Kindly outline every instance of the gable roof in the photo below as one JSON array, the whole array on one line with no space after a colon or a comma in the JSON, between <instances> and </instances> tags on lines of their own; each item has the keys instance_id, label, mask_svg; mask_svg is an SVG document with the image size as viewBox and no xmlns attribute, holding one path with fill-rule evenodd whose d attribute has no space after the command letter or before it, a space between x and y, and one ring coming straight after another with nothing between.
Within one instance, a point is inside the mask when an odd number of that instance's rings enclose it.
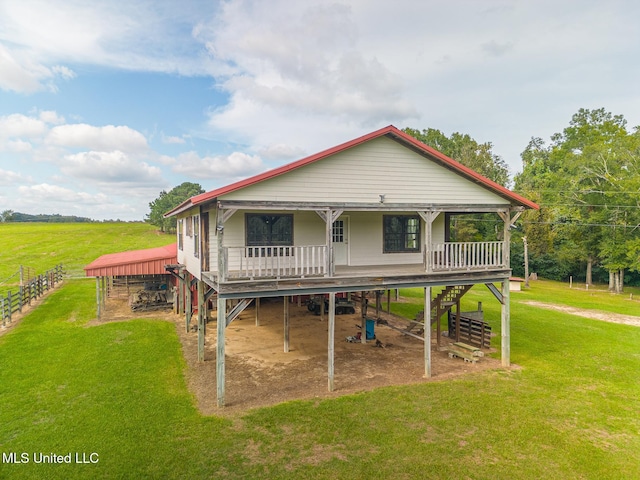
<instances>
[{"instance_id":1,"label":"gable roof","mask_svg":"<svg viewBox=\"0 0 640 480\"><path fill-rule=\"evenodd\" d=\"M282 166L245 179L192 197L168 212L163 216L168 217L175 215L192 207L206 203L221 196L284 174L369 141L381 137L386 136L417 152L427 156L437 163L482 186L515 204L534 209L540 209L537 204L521 196L501 185L487 178L400 130L392 125L388 126L365 135L315 154Z\"/></svg>"},{"instance_id":2,"label":"gable roof","mask_svg":"<svg viewBox=\"0 0 640 480\"><path fill-rule=\"evenodd\" d=\"M108 276L131 275L162 274L166 274L165 264L177 264L177 244L175 243L166 246L148 249L122 252L102 255L88 265L84 267L87 276Z\"/></svg>"}]
</instances>

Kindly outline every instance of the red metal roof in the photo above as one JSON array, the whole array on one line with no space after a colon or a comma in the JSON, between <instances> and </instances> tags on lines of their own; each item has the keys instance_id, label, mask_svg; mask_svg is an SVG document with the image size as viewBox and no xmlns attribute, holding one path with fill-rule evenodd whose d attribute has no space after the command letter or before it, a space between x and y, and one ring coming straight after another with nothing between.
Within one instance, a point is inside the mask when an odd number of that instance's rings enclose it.
<instances>
[{"instance_id":1,"label":"red metal roof","mask_svg":"<svg viewBox=\"0 0 640 480\"><path fill-rule=\"evenodd\" d=\"M174 215L191 207L202 204L226 194L239 190L243 188L283 174L379 137L387 136L428 155L436 162L483 186L514 203L528 208L539 209L537 204L511 191L505 187L485 177L398 129L393 124L383 128L326 150L302 159L237 182L219 188L193 197L189 199L165 214L166 217Z\"/></svg>"},{"instance_id":2,"label":"red metal roof","mask_svg":"<svg viewBox=\"0 0 640 480\"><path fill-rule=\"evenodd\" d=\"M166 246L148 249L123 252L103 255L84 267L87 276L115 276L136 275L159 274L166 274L165 265L170 264L177 264L177 246L175 243Z\"/></svg>"}]
</instances>

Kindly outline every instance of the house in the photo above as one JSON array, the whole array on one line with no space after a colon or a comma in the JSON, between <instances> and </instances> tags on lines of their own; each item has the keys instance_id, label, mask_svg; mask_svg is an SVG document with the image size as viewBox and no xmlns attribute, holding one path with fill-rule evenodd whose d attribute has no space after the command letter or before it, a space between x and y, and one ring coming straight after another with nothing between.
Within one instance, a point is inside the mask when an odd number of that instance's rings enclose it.
<instances>
[{"instance_id":1,"label":"house","mask_svg":"<svg viewBox=\"0 0 640 480\"><path fill-rule=\"evenodd\" d=\"M262 297L285 297L285 351L288 337L287 297L325 293L329 297L328 324L328 388L334 389L333 334L336 293L395 289L406 287L424 287L424 312L431 312L431 323L449 310L473 284L486 284L502 305L502 364L509 366L509 326L510 228L524 210L537 205L471 170L391 125L330 149L244 180L192 197L165 215L177 217L178 264L168 267L186 287L184 305L188 326L191 314L191 285L196 286L200 359L204 357L204 319L208 302L217 297L217 329L217 397L219 406L224 405L225 329L246 306ZM449 225L451 216L465 213L490 213L502 220L501 239L479 242L451 242ZM431 328L424 328L425 356L425 376L431 376ZM432 298L430 289L435 286L445 286L446 297Z\"/></svg>"}]
</instances>

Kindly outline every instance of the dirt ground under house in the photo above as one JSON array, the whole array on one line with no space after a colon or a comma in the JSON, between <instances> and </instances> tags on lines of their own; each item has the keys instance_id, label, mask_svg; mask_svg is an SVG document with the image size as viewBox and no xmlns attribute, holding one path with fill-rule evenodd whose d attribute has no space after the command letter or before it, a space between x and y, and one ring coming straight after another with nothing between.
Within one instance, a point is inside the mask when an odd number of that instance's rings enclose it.
<instances>
[{"instance_id":1,"label":"dirt ground under house","mask_svg":"<svg viewBox=\"0 0 640 480\"><path fill-rule=\"evenodd\" d=\"M350 315L336 315L334 369L334 392L328 392L328 320L309 312L306 305L289 304L290 328L289 352L284 353L284 307L282 298L261 299L259 314L260 325L256 327L255 306L251 305L226 328L226 371L225 406L219 409L216 398L216 320L210 321L206 330L204 363L197 361L197 332L193 329L186 333L184 317L167 311L131 312L126 299L109 299L104 316L93 324L137 318L155 318L174 322L187 365L187 380L190 391L194 394L200 411L206 415L226 415L297 399L319 399L336 397L386 386L445 380L458 376L490 369L502 368L499 359L482 357L475 364L456 358L449 358L447 352L437 350L435 337L432 343L432 378L424 378L424 348L421 340L403 334L383 325L376 325L375 335L385 347L377 347L375 340L363 344L346 342L346 338L358 334L361 320L359 311ZM404 329L408 322L382 312L380 317ZM369 312L369 317L375 316L375 309ZM192 326L198 322L194 315ZM485 350L486 355L496 350Z\"/></svg>"}]
</instances>

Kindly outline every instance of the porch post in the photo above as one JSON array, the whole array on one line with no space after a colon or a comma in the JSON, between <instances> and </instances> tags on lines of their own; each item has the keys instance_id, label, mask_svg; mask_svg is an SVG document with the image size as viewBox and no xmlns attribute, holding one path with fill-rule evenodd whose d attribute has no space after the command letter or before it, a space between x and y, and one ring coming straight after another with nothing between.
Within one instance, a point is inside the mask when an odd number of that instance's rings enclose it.
<instances>
[{"instance_id":1,"label":"porch post","mask_svg":"<svg viewBox=\"0 0 640 480\"><path fill-rule=\"evenodd\" d=\"M216 365L217 397L217 403L218 407L224 406L225 400L225 340L226 318L226 298L221 298L218 294L217 307L217 316Z\"/></svg>"},{"instance_id":2,"label":"porch post","mask_svg":"<svg viewBox=\"0 0 640 480\"><path fill-rule=\"evenodd\" d=\"M425 223L425 244L424 263L425 271L430 274L433 270L433 264L432 257L433 259L432 245L433 241L432 234L432 224L435 219L439 214L439 212L427 211L419 211L418 213Z\"/></svg>"},{"instance_id":3,"label":"porch post","mask_svg":"<svg viewBox=\"0 0 640 480\"><path fill-rule=\"evenodd\" d=\"M260 297L256 297L255 300L255 324L256 326L260 326Z\"/></svg>"},{"instance_id":4,"label":"porch post","mask_svg":"<svg viewBox=\"0 0 640 480\"><path fill-rule=\"evenodd\" d=\"M327 257L325 261L325 276L332 277L334 273L333 244L332 246L333 238L333 213L331 209L327 209L325 213L326 225L326 237Z\"/></svg>"},{"instance_id":5,"label":"porch post","mask_svg":"<svg viewBox=\"0 0 640 480\"><path fill-rule=\"evenodd\" d=\"M431 378L431 287L424 287L424 313L423 317L424 325L424 351L425 373L425 378Z\"/></svg>"},{"instance_id":6,"label":"porch post","mask_svg":"<svg viewBox=\"0 0 640 480\"><path fill-rule=\"evenodd\" d=\"M501 307L501 354L502 366L506 367L510 367L510 286L509 288L510 282L508 278L502 282L502 295L503 299Z\"/></svg>"},{"instance_id":7,"label":"porch post","mask_svg":"<svg viewBox=\"0 0 640 480\"><path fill-rule=\"evenodd\" d=\"M332 392L334 389L334 364L335 342L335 293L331 292L329 295L329 309L328 316L329 314L328 329L328 390Z\"/></svg>"}]
</instances>

